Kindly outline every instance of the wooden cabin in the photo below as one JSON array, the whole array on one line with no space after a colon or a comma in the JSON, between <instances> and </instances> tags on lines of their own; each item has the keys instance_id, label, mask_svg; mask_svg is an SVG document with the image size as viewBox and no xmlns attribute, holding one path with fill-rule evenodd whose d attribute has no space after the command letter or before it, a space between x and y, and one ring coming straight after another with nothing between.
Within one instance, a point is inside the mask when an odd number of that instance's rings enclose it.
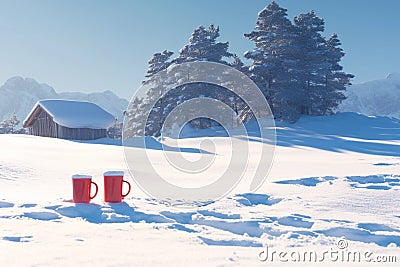
<instances>
[{"instance_id":1,"label":"wooden cabin","mask_svg":"<svg viewBox=\"0 0 400 267\"><path fill-rule=\"evenodd\" d=\"M115 117L94 103L64 100L42 100L37 102L23 123L23 127L29 129L29 134L37 136L50 137L75 140L93 140L106 137L107 135L107 129L115 123Z\"/></svg>"}]
</instances>

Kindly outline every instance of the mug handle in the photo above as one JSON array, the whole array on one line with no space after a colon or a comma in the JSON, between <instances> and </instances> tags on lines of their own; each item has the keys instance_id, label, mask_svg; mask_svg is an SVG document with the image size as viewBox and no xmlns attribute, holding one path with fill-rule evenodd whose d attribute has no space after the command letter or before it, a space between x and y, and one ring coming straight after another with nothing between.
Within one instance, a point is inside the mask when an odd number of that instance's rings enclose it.
<instances>
[{"instance_id":1,"label":"mug handle","mask_svg":"<svg viewBox=\"0 0 400 267\"><path fill-rule=\"evenodd\" d=\"M124 180L121 182L128 184L128 188L129 188L127 193L122 195L122 197L126 197L130 192L131 190L131 186L129 182Z\"/></svg>"},{"instance_id":2,"label":"mug handle","mask_svg":"<svg viewBox=\"0 0 400 267\"><path fill-rule=\"evenodd\" d=\"M95 198L98 192L98 185L94 182L91 181L91 184L95 185L96 190L94 195L89 197L91 198L89 199L91 199Z\"/></svg>"}]
</instances>

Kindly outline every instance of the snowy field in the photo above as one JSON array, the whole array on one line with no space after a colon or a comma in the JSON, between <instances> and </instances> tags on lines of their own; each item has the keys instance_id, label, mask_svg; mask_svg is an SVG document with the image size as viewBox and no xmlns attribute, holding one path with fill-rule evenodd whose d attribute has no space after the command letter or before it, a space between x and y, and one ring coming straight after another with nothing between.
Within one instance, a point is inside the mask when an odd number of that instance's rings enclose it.
<instances>
[{"instance_id":1,"label":"snowy field","mask_svg":"<svg viewBox=\"0 0 400 267\"><path fill-rule=\"evenodd\" d=\"M0 135L0 266L255 266L287 266L291 263L304 267L309 261L295 257L308 253L318 257L316 265L326 266L398 266L400 256L400 121L381 117L364 117L350 112L328 117L305 117L295 124L278 124L277 129L277 146L274 163L267 180L256 193L248 193L240 186L223 199L202 207L192 208L170 207L142 194L127 173L126 179L134 185L131 194L121 204L108 204L103 202L102 172L110 170L126 170L122 146L97 142L85 143L23 135ZM77 173L91 174L100 187L98 196L89 204L73 204L71 175ZM202 137L181 139L183 147L197 147ZM354 263L341 257L348 252L362 256ZM214 137L210 139L223 146L228 137ZM157 149L149 149L155 158L163 152ZM259 142L253 140L250 145L257 146ZM161 155L159 165L163 164Z\"/></svg>"}]
</instances>

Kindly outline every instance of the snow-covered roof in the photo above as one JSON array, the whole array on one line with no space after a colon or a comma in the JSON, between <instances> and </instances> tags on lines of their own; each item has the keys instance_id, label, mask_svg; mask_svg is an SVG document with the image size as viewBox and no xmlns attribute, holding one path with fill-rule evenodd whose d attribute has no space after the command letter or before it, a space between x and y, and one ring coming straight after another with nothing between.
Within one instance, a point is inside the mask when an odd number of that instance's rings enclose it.
<instances>
[{"instance_id":1,"label":"snow-covered roof","mask_svg":"<svg viewBox=\"0 0 400 267\"><path fill-rule=\"evenodd\" d=\"M38 101L24 121L24 127L29 127L33 123L31 119L32 116L39 107L46 111L53 119L59 125L70 128L79 128L102 129L106 129L111 126L112 126L115 121L115 117L94 103L65 100L58 100L52 99L50 100L44 100Z\"/></svg>"}]
</instances>

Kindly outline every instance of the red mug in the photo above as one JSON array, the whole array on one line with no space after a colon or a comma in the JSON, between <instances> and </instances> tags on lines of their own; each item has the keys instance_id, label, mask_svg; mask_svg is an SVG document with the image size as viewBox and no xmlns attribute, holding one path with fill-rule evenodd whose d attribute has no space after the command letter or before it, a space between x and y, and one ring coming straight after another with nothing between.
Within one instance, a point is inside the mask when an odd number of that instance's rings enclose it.
<instances>
[{"instance_id":1,"label":"red mug","mask_svg":"<svg viewBox=\"0 0 400 267\"><path fill-rule=\"evenodd\" d=\"M76 203L89 203L91 199L92 199L97 195L98 191L98 187L96 183L92 182L92 176L88 175L73 175L72 177L73 189L73 202ZM93 196L91 196L91 184L95 185L95 192Z\"/></svg>"},{"instance_id":2,"label":"red mug","mask_svg":"<svg viewBox=\"0 0 400 267\"><path fill-rule=\"evenodd\" d=\"M124 172L120 171L111 171L109 172L105 172L104 175L104 196L105 202L111 202L113 203L122 202L123 198L127 196L130 193L131 187L130 183L124 180L123 181ZM128 192L125 194L122 193L123 182L124 184L125 182L128 186Z\"/></svg>"}]
</instances>

